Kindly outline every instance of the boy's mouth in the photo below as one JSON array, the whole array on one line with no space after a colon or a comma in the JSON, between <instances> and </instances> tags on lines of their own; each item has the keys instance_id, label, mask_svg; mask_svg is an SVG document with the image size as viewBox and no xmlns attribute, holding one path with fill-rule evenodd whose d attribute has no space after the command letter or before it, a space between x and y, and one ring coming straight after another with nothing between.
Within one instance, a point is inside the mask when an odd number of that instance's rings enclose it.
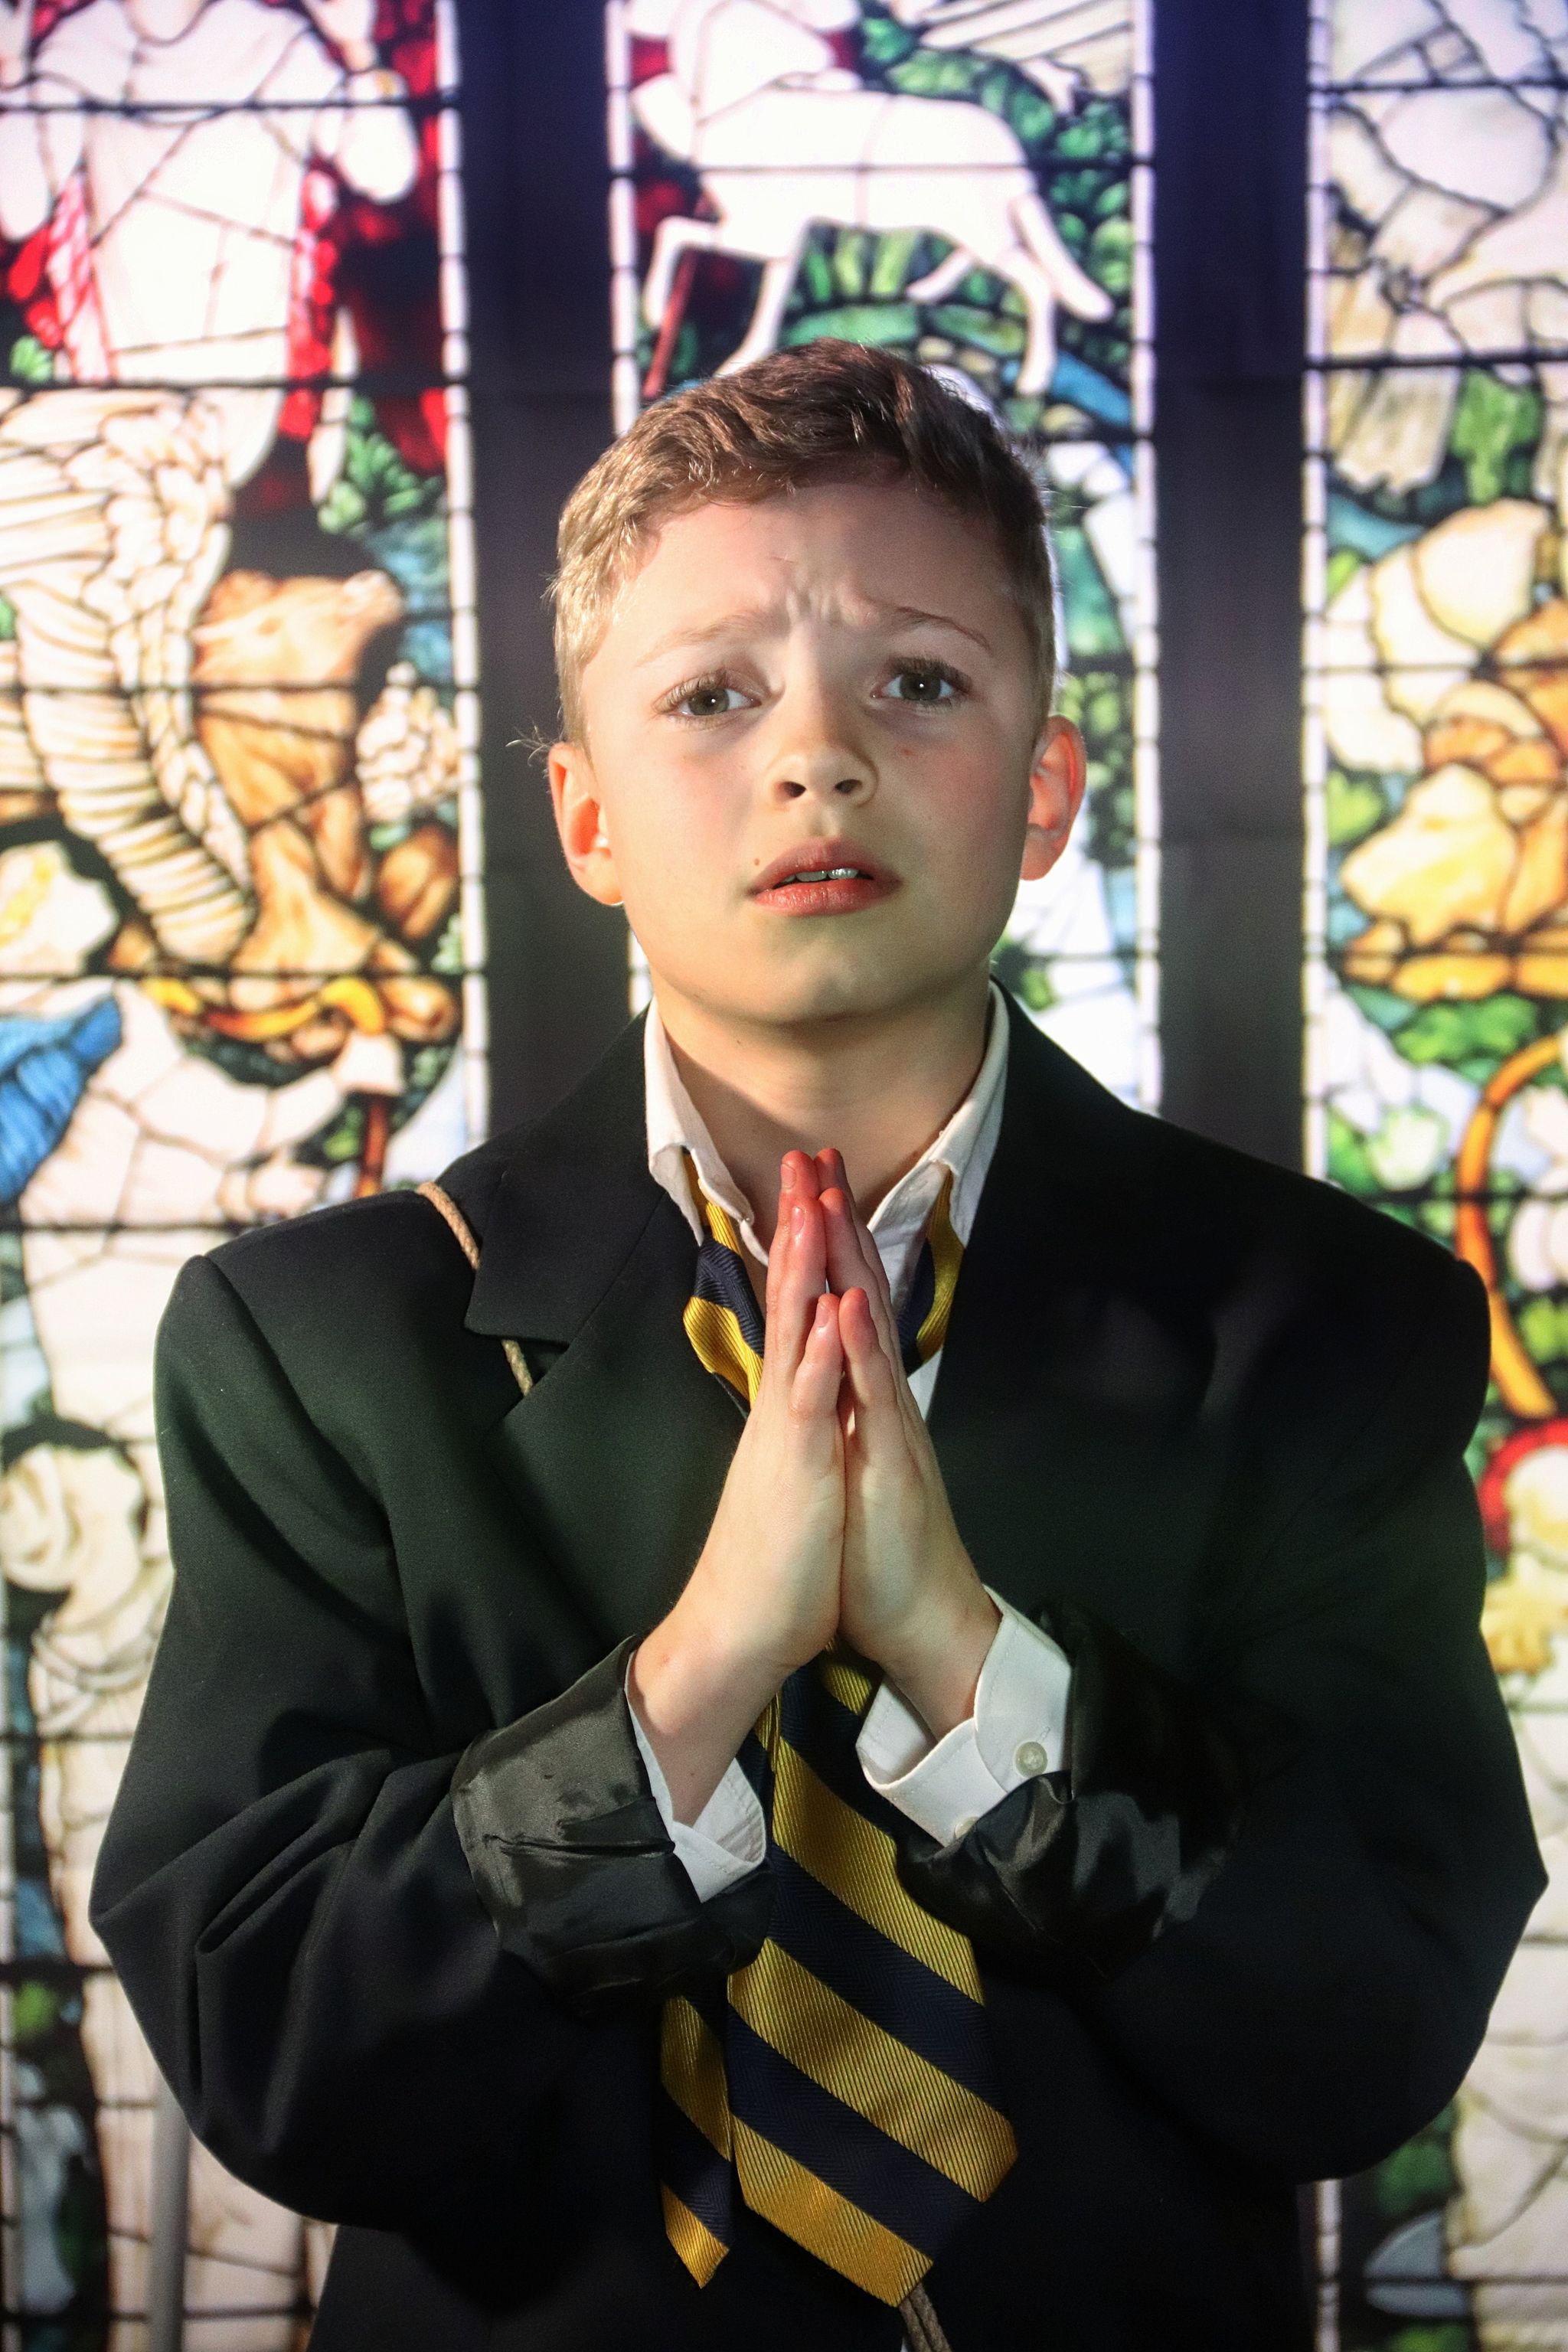
<instances>
[{"instance_id":1,"label":"boy's mouth","mask_svg":"<svg viewBox=\"0 0 1568 2352\"><path fill-rule=\"evenodd\" d=\"M785 913L809 915L854 912L889 895L897 886L896 877L858 844L840 836L808 841L771 862L750 893L757 903Z\"/></svg>"}]
</instances>

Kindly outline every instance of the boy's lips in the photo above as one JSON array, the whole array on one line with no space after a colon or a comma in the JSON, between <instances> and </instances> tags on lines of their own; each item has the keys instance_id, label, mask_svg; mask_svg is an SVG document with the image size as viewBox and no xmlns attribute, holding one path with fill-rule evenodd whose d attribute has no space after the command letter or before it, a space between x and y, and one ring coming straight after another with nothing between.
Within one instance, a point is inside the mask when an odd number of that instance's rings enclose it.
<instances>
[{"instance_id":1,"label":"boy's lips","mask_svg":"<svg viewBox=\"0 0 1568 2352\"><path fill-rule=\"evenodd\" d=\"M809 839L772 861L753 886L750 896L759 904L779 911L805 915L857 911L887 896L898 887L896 876L860 845L845 836Z\"/></svg>"}]
</instances>

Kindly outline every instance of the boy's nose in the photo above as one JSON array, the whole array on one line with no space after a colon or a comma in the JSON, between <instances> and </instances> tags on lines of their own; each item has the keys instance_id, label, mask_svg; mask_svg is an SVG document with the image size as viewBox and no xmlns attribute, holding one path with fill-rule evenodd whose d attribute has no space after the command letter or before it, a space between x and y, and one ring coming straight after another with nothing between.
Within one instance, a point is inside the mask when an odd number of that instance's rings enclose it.
<instances>
[{"instance_id":1,"label":"boy's nose","mask_svg":"<svg viewBox=\"0 0 1568 2352\"><path fill-rule=\"evenodd\" d=\"M796 799L818 791L825 799L830 797L839 800L858 800L871 790L869 780L853 772L837 778L825 787L791 775L779 778L773 788L780 799Z\"/></svg>"},{"instance_id":2,"label":"boy's nose","mask_svg":"<svg viewBox=\"0 0 1568 2352\"><path fill-rule=\"evenodd\" d=\"M858 803L875 790L874 766L851 745L826 736L816 742L797 737L794 741L782 744L769 764L766 782L770 797L782 802L814 797L837 803Z\"/></svg>"},{"instance_id":3,"label":"boy's nose","mask_svg":"<svg viewBox=\"0 0 1568 2352\"><path fill-rule=\"evenodd\" d=\"M831 805L858 804L876 790L876 769L870 745L864 740L854 699L833 677L822 675L806 663L800 676L790 677L771 714L763 772L769 797L779 803L816 797Z\"/></svg>"}]
</instances>

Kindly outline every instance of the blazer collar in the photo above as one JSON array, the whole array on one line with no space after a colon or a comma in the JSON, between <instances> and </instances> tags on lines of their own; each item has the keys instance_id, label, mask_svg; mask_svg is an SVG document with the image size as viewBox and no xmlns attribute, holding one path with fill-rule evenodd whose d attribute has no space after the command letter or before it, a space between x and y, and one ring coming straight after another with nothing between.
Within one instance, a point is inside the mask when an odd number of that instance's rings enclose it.
<instances>
[{"instance_id":1,"label":"blazer collar","mask_svg":"<svg viewBox=\"0 0 1568 2352\"><path fill-rule=\"evenodd\" d=\"M506 1153L504 1170L482 1229L481 1251L466 1324L476 1334L569 1345L611 1286L651 1221L665 1211L678 1234L685 1230L678 1213L647 1166L641 1016L630 1023L575 1090L537 1124L487 1149Z\"/></svg>"},{"instance_id":2,"label":"blazer collar","mask_svg":"<svg viewBox=\"0 0 1568 2352\"><path fill-rule=\"evenodd\" d=\"M637 1016L574 1092L534 1126L490 1143L474 1160L500 1160L500 1175L482 1222L482 1249L466 1323L480 1336L570 1346L643 1241L660 1257L691 1252L691 1234L647 1165L642 1016ZM947 1345L963 1361L1003 1345L1005 1328L1031 1321L1052 1297L1084 1281L1119 1224L1118 1254L1125 1271L1130 1237L1113 1205L1139 1119L1038 1029L1005 992L1011 1033L1000 1132L966 1252ZM933 1412L963 1383L945 1356ZM450 1188L463 1198L460 1163Z\"/></svg>"},{"instance_id":3,"label":"blazer collar","mask_svg":"<svg viewBox=\"0 0 1568 2352\"><path fill-rule=\"evenodd\" d=\"M626 1028L574 1092L533 1127L485 1148L505 1162L484 1224L481 1253L466 1324L476 1334L570 1344L615 1281L653 1221L668 1216L673 1240L686 1231L683 1219L647 1168L642 1015ZM1128 1145L1134 1115L1040 1032L1010 995L1004 993L1011 1031L1001 1128L966 1255L955 1336L993 1339L997 1317L1016 1325L1019 1300L1085 1266L1092 1234L1102 1229L1108 1205L1100 1175L1104 1156Z\"/></svg>"}]
</instances>

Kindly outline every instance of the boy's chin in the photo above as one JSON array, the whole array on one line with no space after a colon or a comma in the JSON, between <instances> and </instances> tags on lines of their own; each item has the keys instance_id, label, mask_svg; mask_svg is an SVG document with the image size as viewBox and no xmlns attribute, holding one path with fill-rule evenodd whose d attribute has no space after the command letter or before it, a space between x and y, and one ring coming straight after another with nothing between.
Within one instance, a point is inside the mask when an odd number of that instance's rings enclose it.
<instances>
[{"instance_id":1,"label":"boy's chin","mask_svg":"<svg viewBox=\"0 0 1568 2352\"><path fill-rule=\"evenodd\" d=\"M893 1016L943 996L957 984L952 975L900 967L888 959L876 959L862 966L850 960L831 968L747 973L720 967L716 987L704 975L704 984L684 991L715 1018L782 1032L808 1032L826 1024Z\"/></svg>"}]
</instances>

